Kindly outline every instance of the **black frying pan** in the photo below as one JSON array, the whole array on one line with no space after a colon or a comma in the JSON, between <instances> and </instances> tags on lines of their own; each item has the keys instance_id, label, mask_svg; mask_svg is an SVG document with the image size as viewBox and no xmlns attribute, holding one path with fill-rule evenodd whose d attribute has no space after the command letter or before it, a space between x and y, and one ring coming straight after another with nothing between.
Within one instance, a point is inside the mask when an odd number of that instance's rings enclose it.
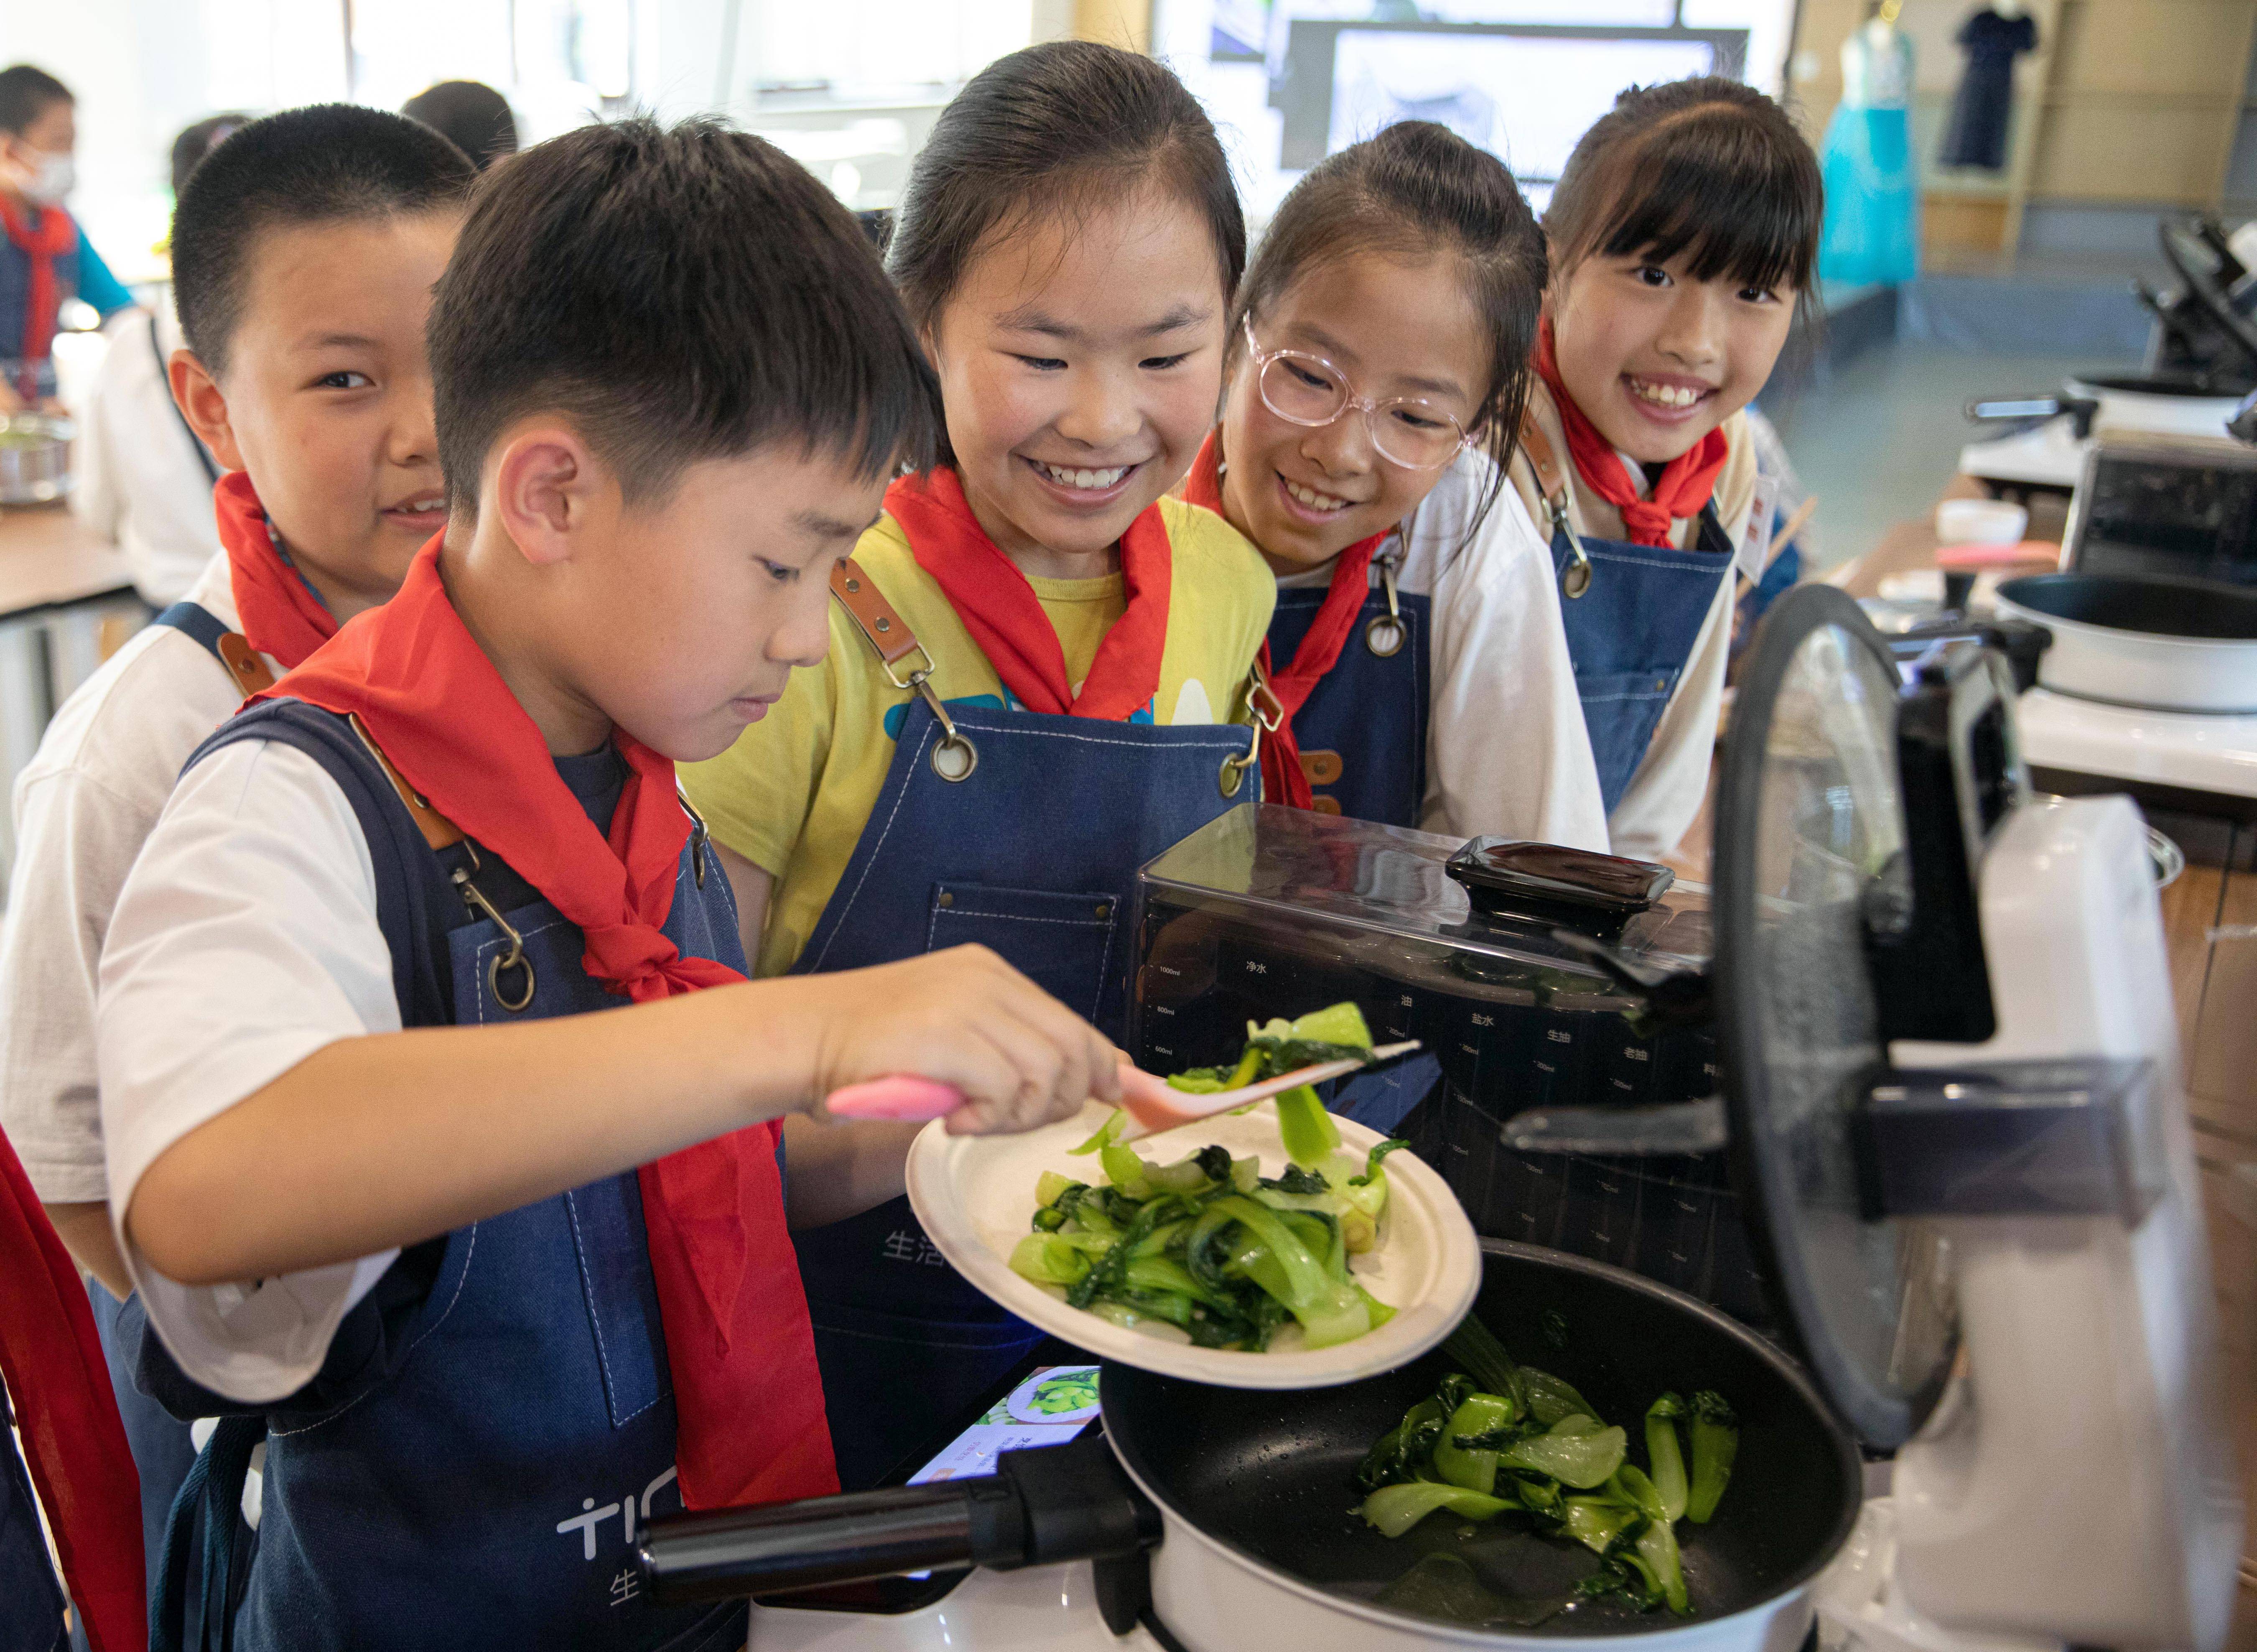
<instances>
[{"instance_id":1,"label":"black frying pan","mask_svg":"<svg viewBox=\"0 0 2257 1652\"><path fill-rule=\"evenodd\" d=\"M1574 1383L1609 1422L1626 1427L1642 1464L1644 1410L1664 1390L1718 1389L1741 1417L1740 1450L1730 1485L1711 1522L1678 1526L1688 1586L1699 1618L1715 1619L1765 1602L1815 1574L1847 1539L1861 1500L1860 1462L1855 1444L1788 1357L1710 1307L1624 1271L1548 1250L1483 1240L1485 1279L1475 1311L1514 1356ZM1100 1376L1105 1429L1119 1460L1178 1517L1257 1563L1342 1596L1368 1601L1430 1550L1461 1554L1495 1592L1518 1598L1563 1594L1597 1563L1585 1549L1517 1531L1509 1516L1468 1542L1451 1516L1438 1514L1400 1541L1378 1536L1358 1516L1352 1473L1372 1442L1452 1367L1440 1351L1392 1373L1341 1387L1287 1393L1208 1387L1107 1363ZM1022 1485L1011 1474L656 1523L640 1551L662 1600L758 1594L967 1561L1007 1567L1117 1553L1150 1542L1152 1512L1100 1455L1065 1447L1007 1455L1006 1471L1044 1467L1048 1482L1070 1464L1085 1486ZM1586 1606L1515 1634L1569 1636L1667 1630L1684 1623L1668 1613Z\"/></svg>"}]
</instances>

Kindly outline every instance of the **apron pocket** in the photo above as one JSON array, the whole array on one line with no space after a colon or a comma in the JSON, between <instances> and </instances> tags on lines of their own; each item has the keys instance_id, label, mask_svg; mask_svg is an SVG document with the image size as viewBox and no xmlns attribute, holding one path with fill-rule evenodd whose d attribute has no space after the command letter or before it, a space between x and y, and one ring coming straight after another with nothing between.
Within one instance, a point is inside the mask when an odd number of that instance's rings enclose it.
<instances>
[{"instance_id":1,"label":"apron pocket","mask_svg":"<svg viewBox=\"0 0 2257 1652\"><path fill-rule=\"evenodd\" d=\"M1065 893L966 883L939 883L933 885L926 950L976 943L988 947L1054 996L1086 1017L1095 1020L1114 951L1122 901L1111 891Z\"/></svg>"},{"instance_id":2,"label":"apron pocket","mask_svg":"<svg viewBox=\"0 0 2257 1652\"><path fill-rule=\"evenodd\" d=\"M1576 683L1607 812L1611 812L1642 762L1680 675L1680 668L1602 674L1577 673Z\"/></svg>"},{"instance_id":3,"label":"apron pocket","mask_svg":"<svg viewBox=\"0 0 2257 1652\"><path fill-rule=\"evenodd\" d=\"M611 1423L619 1428L662 1398L667 1386L660 1365L661 1331L638 1187L633 1172L574 1189L563 1195Z\"/></svg>"}]
</instances>

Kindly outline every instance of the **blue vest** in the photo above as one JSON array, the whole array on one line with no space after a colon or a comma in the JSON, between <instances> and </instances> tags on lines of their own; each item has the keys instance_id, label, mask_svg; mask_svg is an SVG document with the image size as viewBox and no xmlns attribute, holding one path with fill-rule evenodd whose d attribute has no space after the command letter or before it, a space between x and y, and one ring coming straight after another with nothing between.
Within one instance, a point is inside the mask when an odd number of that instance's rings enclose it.
<instances>
[{"instance_id":1,"label":"blue vest","mask_svg":"<svg viewBox=\"0 0 2257 1652\"><path fill-rule=\"evenodd\" d=\"M1419 826L1426 779L1426 745L1431 696L1431 597L1401 592L1391 617L1384 589L1374 588L1366 599L1334 666L1317 684L1293 720L1294 733L1318 811L1408 827ZM1324 587L1280 589L1268 637L1273 670L1284 670L1305 637L1327 594Z\"/></svg>"},{"instance_id":2,"label":"blue vest","mask_svg":"<svg viewBox=\"0 0 2257 1652\"><path fill-rule=\"evenodd\" d=\"M1564 526L1556 527L1552 544L1556 571L1564 579L1560 607L1606 810L1610 815L1641 764L1732 561L1732 547L1718 523L1712 503L1703 507L1691 548L1682 550L1582 535L1579 541L1591 564L1589 582L1580 596L1567 595L1564 577L1575 558Z\"/></svg>"},{"instance_id":3,"label":"blue vest","mask_svg":"<svg viewBox=\"0 0 2257 1652\"><path fill-rule=\"evenodd\" d=\"M933 763L943 730L930 706L909 700L887 780L850 861L795 968L802 972L872 966L966 943L983 943L1117 1040L1125 1017L1125 982L1136 949L1129 916L1137 868L1255 791L1251 772L1223 791L1224 760L1248 756L1251 732L1243 726L1107 722L952 703L949 713L979 754L970 775L951 781ZM1000 1378L1041 1338L945 1266L902 1198L853 1218L795 1236L831 1414L857 1420L833 1440L842 1484L850 1491L870 1485Z\"/></svg>"},{"instance_id":4,"label":"blue vest","mask_svg":"<svg viewBox=\"0 0 2257 1652\"><path fill-rule=\"evenodd\" d=\"M263 1407L227 1401L187 1382L138 1315L138 1379L181 1415L230 1414L188 1478L167 1535L152 1647L216 1645L268 1652L459 1647L733 1652L746 1634L742 1606L656 1609L643 1597L631 1543L646 1521L682 1508L675 1484L676 1417L635 1173L611 1176L408 1249L339 1328L321 1372L300 1393ZM404 1025L485 1025L598 1010L624 1003L584 973L581 932L505 865L466 843L434 854L380 769L343 718L285 699L259 705L223 726L189 762L245 738L287 743L317 760L350 799L369 846ZM699 834L685 848L665 932L682 953L743 968L732 895ZM606 824L626 777L623 762L609 748L557 766L593 821ZM253 1545L232 1514L251 1444L266 1443L261 1520ZM522 968L496 970L512 944L499 925L474 914L449 879L463 870L522 939Z\"/></svg>"}]
</instances>

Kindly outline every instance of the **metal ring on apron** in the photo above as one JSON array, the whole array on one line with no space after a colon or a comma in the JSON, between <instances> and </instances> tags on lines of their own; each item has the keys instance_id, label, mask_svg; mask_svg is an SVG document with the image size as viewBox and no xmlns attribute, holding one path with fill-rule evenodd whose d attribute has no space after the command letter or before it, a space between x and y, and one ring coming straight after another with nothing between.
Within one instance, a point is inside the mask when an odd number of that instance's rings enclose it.
<instances>
[{"instance_id":1,"label":"metal ring on apron","mask_svg":"<svg viewBox=\"0 0 2257 1652\"><path fill-rule=\"evenodd\" d=\"M955 727L936 703L935 709L946 732L940 742L932 748L929 761L935 774L945 782L959 783L969 777L978 765L977 746Z\"/></svg>"},{"instance_id":2,"label":"metal ring on apron","mask_svg":"<svg viewBox=\"0 0 2257 1652\"><path fill-rule=\"evenodd\" d=\"M502 1008L514 1013L522 1011L533 1003L536 989L535 974L530 959L523 954L521 947L513 944L509 954L498 955L489 962L488 982L494 999ZM513 1001L501 986L501 973L505 968L521 968L524 977L523 994Z\"/></svg>"},{"instance_id":3,"label":"metal ring on apron","mask_svg":"<svg viewBox=\"0 0 2257 1652\"><path fill-rule=\"evenodd\" d=\"M1589 590L1593 574L1592 564L1579 537L1567 520L1565 501L1563 498L1552 501L1552 514L1556 528L1565 533L1574 560L1559 575L1561 591L1570 599L1580 598Z\"/></svg>"},{"instance_id":4,"label":"metal ring on apron","mask_svg":"<svg viewBox=\"0 0 2257 1652\"><path fill-rule=\"evenodd\" d=\"M487 982L498 1004L512 1012L521 1012L534 1002L536 988L535 972L525 950L521 934L504 918L471 879L471 870L457 868L451 878L467 905L499 927L509 941L508 950L490 961ZM500 985L503 970L520 968L525 976L523 995L513 1000ZM474 847L471 852L474 867L478 864Z\"/></svg>"},{"instance_id":5,"label":"metal ring on apron","mask_svg":"<svg viewBox=\"0 0 2257 1652\"><path fill-rule=\"evenodd\" d=\"M1407 627L1401 618L1393 559L1386 558L1380 562L1380 572L1388 609L1386 615L1374 616L1365 628L1366 645L1370 653L1378 658L1390 658L1400 651L1407 639Z\"/></svg>"}]
</instances>

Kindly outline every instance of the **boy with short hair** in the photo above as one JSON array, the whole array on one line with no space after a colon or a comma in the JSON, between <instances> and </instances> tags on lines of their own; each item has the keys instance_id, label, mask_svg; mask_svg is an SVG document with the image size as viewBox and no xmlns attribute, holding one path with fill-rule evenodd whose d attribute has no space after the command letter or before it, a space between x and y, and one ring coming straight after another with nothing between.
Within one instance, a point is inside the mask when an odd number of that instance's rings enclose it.
<instances>
[{"instance_id":1,"label":"boy with short hair","mask_svg":"<svg viewBox=\"0 0 2257 1652\"><path fill-rule=\"evenodd\" d=\"M528 152L485 181L438 294L430 331L440 441L454 513L390 603L347 630L198 753L127 885L104 960L99 1046L113 1199L122 1248L176 1372L251 1418L215 1438L206 1514L223 1552L250 1443L266 1440L262 1527L235 1633L239 1647L737 1647L741 1608L657 1610L640 1596L630 1545L645 1521L672 1508L812 1495L837 1484L778 1174L777 1122L851 1081L920 1072L965 1091L957 1130L1029 1129L1117 1090L1116 1051L1085 1023L979 948L855 973L746 983L726 881L676 794L672 762L721 751L827 646L828 576L875 516L888 479L931 443L934 385L888 282L845 209L773 146L712 124L631 122L579 130Z\"/></svg>"},{"instance_id":2,"label":"boy with short hair","mask_svg":"<svg viewBox=\"0 0 2257 1652\"><path fill-rule=\"evenodd\" d=\"M184 1430L138 1398L115 1366L114 1319L131 1285L111 1236L94 1052L97 967L120 889L184 762L249 691L310 655L342 620L391 595L413 554L444 515L423 334L431 290L449 254L473 170L451 144L401 116L335 104L288 111L244 126L199 167L177 205L173 252L186 345L169 363L178 402L227 471L218 487L221 555L210 560L187 598L126 645L63 705L14 789L18 853L0 947L0 1123L74 1258L102 1282L91 1290L142 1475L149 1558L153 1564L170 1497L191 1458Z\"/></svg>"}]
</instances>

